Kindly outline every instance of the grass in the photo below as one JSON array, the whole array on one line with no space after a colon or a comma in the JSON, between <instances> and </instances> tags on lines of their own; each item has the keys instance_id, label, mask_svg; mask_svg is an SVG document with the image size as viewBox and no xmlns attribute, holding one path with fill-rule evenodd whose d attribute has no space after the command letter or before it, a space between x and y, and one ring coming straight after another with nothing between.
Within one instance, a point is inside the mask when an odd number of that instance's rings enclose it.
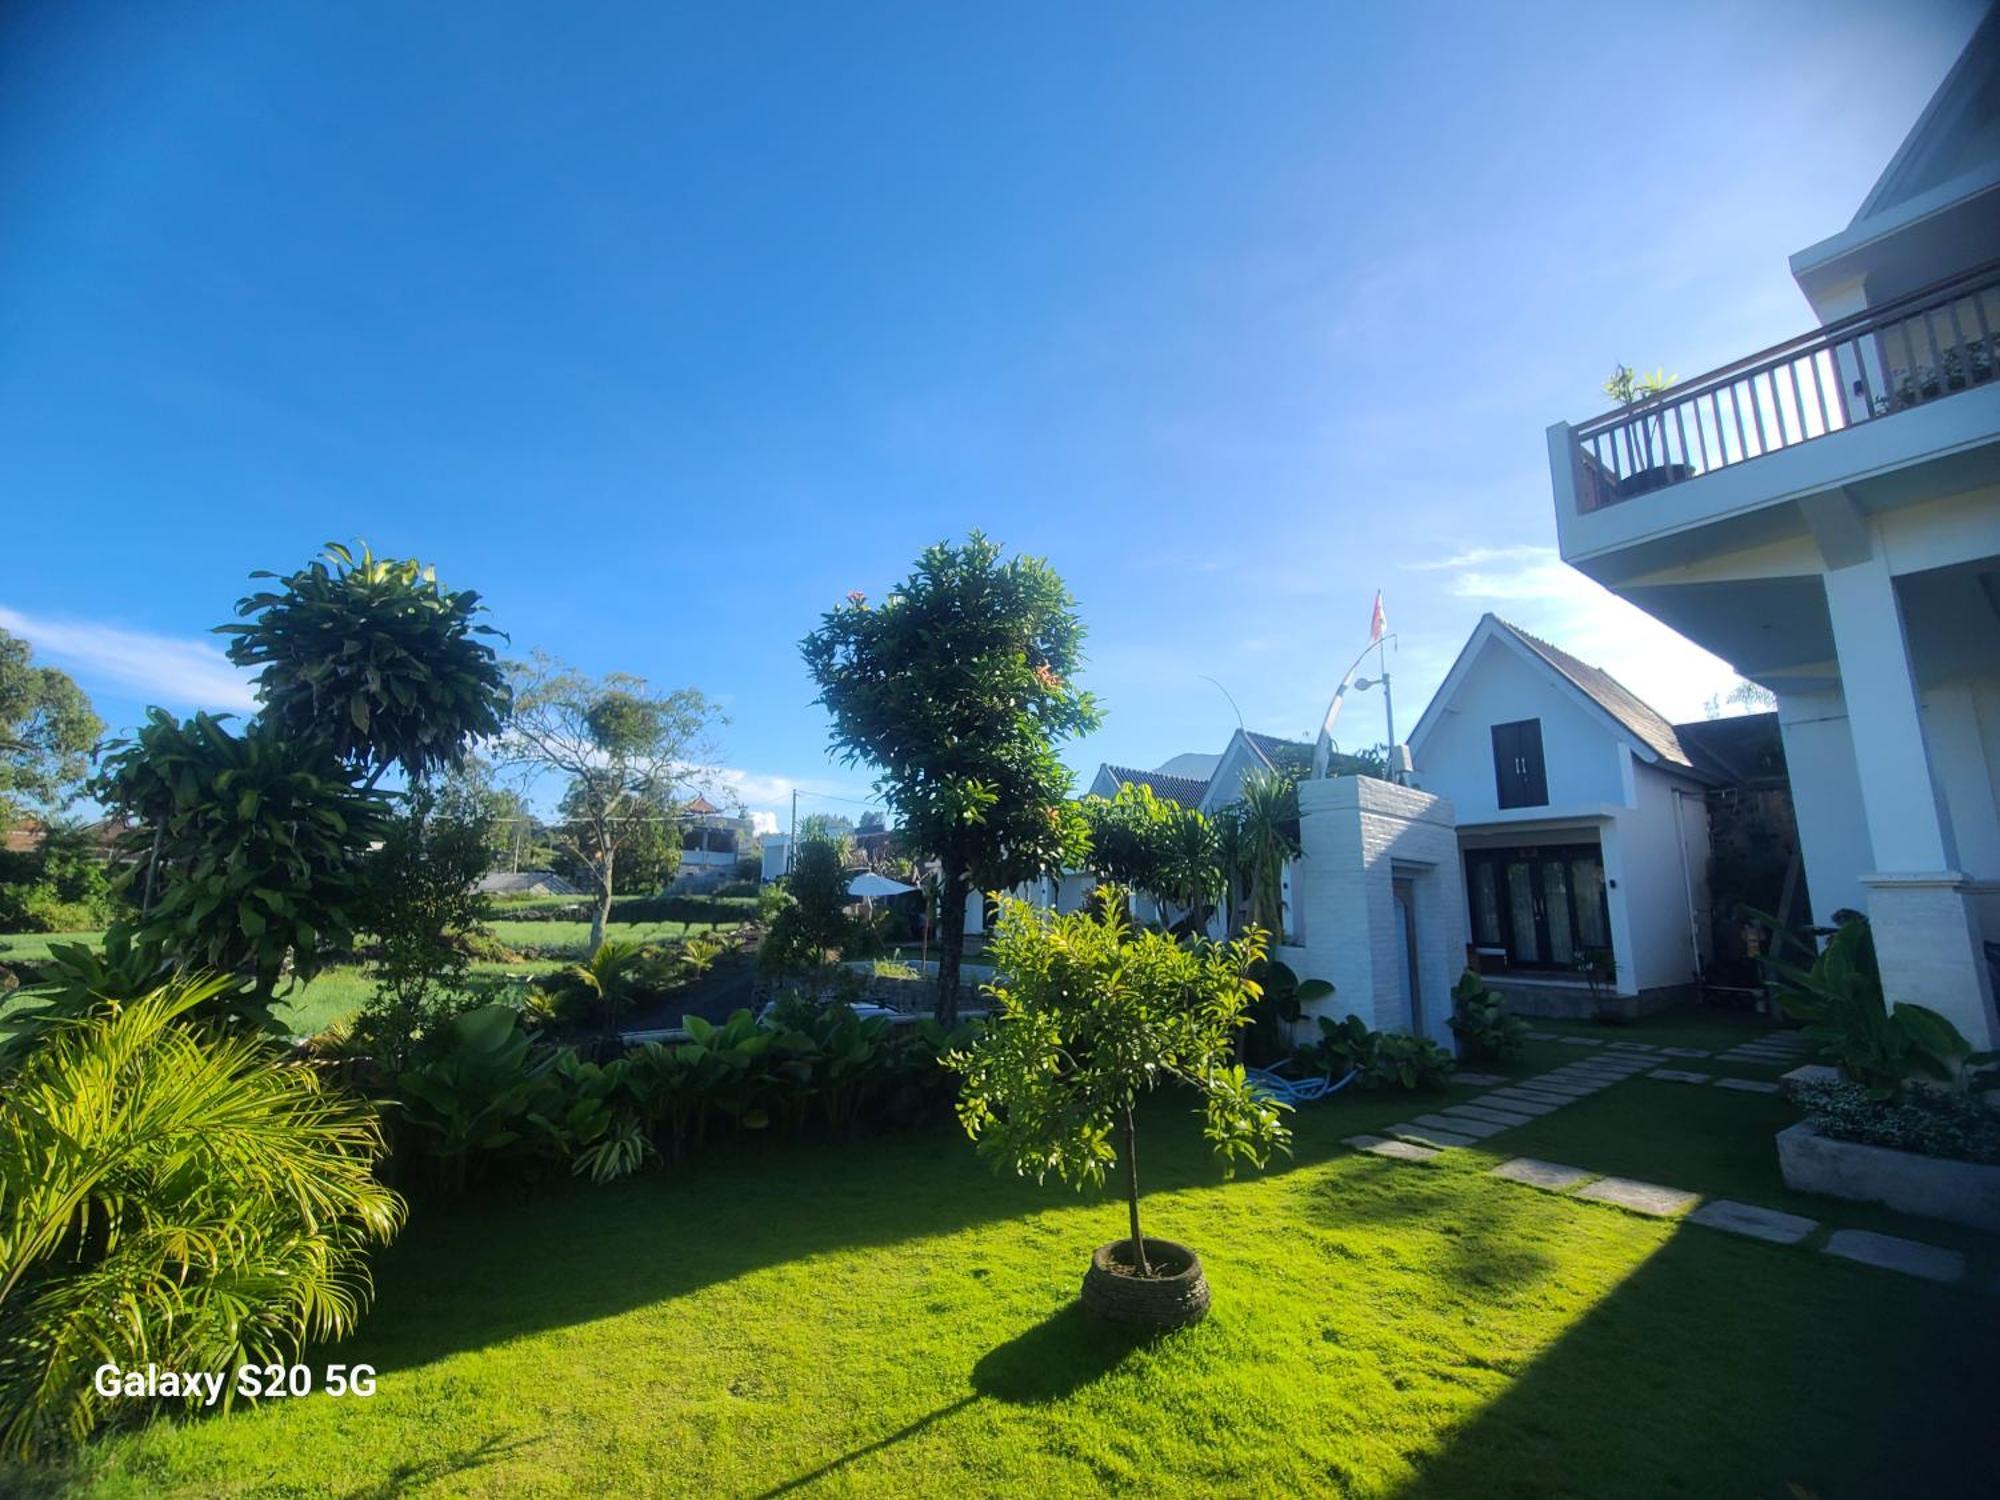
<instances>
[{"instance_id":1,"label":"grass","mask_svg":"<svg viewBox=\"0 0 2000 1500\"><path fill-rule=\"evenodd\" d=\"M1147 1344L1081 1317L1073 1299L1089 1248L1122 1232L1117 1202L990 1176L955 1131L837 1142L764 1140L601 1190L572 1185L417 1208L403 1239L380 1259L378 1305L354 1340L313 1358L372 1362L382 1374L373 1399L311 1397L107 1438L63 1478L77 1492L98 1495L624 1494L780 1495L1197 1493L1451 1496L1632 1495L1956 1495L1987 1491L1992 1298L1511 1185L1485 1174L1498 1157L1529 1153L1780 1206L1755 1160L1770 1157L1771 1100L1635 1080L1476 1148L1412 1166L1346 1151L1339 1138L1434 1108L1440 1099L1344 1094L1298 1113L1296 1154L1267 1172L1222 1179L1181 1099L1155 1100L1142 1141L1149 1229L1199 1249L1215 1294L1206 1324ZM1520 1072L1575 1056L1549 1043ZM1849 1206L1819 1201L1814 1216L1848 1223ZM1994 1271L1993 1242L1982 1241L1974 1271Z\"/></svg>"}]
</instances>

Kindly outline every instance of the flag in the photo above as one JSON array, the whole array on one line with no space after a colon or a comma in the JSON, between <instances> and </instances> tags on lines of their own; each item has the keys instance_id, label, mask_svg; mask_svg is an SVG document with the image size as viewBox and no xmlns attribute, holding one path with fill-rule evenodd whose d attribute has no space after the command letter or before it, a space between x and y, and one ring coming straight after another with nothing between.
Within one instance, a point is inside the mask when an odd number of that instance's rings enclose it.
<instances>
[{"instance_id":1,"label":"flag","mask_svg":"<svg viewBox=\"0 0 2000 1500\"><path fill-rule=\"evenodd\" d=\"M1382 640L1386 630L1386 621L1382 593L1378 590L1375 596L1371 618L1369 644L1373 646Z\"/></svg>"}]
</instances>

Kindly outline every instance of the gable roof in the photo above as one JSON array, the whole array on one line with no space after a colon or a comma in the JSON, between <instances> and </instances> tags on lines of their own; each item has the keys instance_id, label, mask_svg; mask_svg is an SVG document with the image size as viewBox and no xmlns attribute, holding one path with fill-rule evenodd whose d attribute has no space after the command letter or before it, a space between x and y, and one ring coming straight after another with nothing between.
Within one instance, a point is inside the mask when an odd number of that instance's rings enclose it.
<instances>
[{"instance_id":1,"label":"gable roof","mask_svg":"<svg viewBox=\"0 0 2000 1500\"><path fill-rule=\"evenodd\" d=\"M1313 753L1313 745L1247 730L1242 730L1243 738L1271 770L1279 770L1284 762L1295 762L1302 758L1309 761Z\"/></svg>"},{"instance_id":2,"label":"gable roof","mask_svg":"<svg viewBox=\"0 0 2000 1500\"><path fill-rule=\"evenodd\" d=\"M1208 786L1207 780L1129 768L1106 763L1102 769L1121 785L1135 783L1147 785L1157 797L1187 808L1199 806Z\"/></svg>"},{"instance_id":3,"label":"gable roof","mask_svg":"<svg viewBox=\"0 0 2000 1500\"><path fill-rule=\"evenodd\" d=\"M1692 757L1726 785L1749 788L1781 787L1788 784L1788 773L1777 712L1768 711L1675 725L1676 737Z\"/></svg>"},{"instance_id":4,"label":"gable roof","mask_svg":"<svg viewBox=\"0 0 2000 1500\"><path fill-rule=\"evenodd\" d=\"M1602 669L1590 665L1551 644L1495 616L1490 616L1502 630L1510 633L1554 668L1665 762L1694 770L1695 766L1670 722Z\"/></svg>"},{"instance_id":5,"label":"gable roof","mask_svg":"<svg viewBox=\"0 0 2000 1500\"><path fill-rule=\"evenodd\" d=\"M705 795L698 793L684 805L683 811L688 814L698 816L718 815L722 810L709 802Z\"/></svg>"}]
</instances>

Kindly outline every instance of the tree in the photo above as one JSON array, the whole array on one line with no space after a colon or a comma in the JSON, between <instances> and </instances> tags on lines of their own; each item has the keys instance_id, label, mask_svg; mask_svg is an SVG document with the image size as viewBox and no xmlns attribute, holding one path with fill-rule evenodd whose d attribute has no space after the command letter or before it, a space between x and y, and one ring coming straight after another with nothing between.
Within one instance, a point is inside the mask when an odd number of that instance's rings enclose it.
<instances>
[{"instance_id":1,"label":"tree","mask_svg":"<svg viewBox=\"0 0 2000 1500\"><path fill-rule=\"evenodd\" d=\"M853 936L854 924L846 909L852 903L847 891L848 877L836 845L826 839L802 841L784 885L789 899L772 920L759 951L759 965L767 974L782 975L811 971L825 964L830 953L837 955Z\"/></svg>"},{"instance_id":2,"label":"tree","mask_svg":"<svg viewBox=\"0 0 2000 1500\"><path fill-rule=\"evenodd\" d=\"M820 627L802 641L802 655L832 720L832 747L845 764L870 764L911 850L939 862L940 933L937 1018L948 1025L956 1015L967 896L975 889L1006 888L1064 866L1083 844L1081 821L1068 799L1071 775L1056 754L1056 743L1095 728L1100 718L1093 699L1073 686L1084 631L1068 589L1044 560L1026 556L1002 562L1000 547L976 531L963 546L937 544L923 551L912 574L877 607L858 594L824 615Z\"/></svg>"},{"instance_id":3,"label":"tree","mask_svg":"<svg viewBox=\"0 0 2000 1500\"><path fill-rule=\"evenodd\" d=\"M356 1019L355 1035L390 1075L404 1066L415 1043L467 1006L469 957L461 938L486 920L491 902L476 887L493 862L485 806L454 782L440 786L427 779L416 782L386 826L381 842L367 855L363 923L377 943L369 974L376 988Z\"/></svg>"},{"instance_id":4,"label":"tree","mask_svg":"<svg viewBox=\"0 0 2000 1500\"><path fill-rule=\"evenodd\" d=\"M1745 714L1771 711L1777 707L1777 696L1769 689L1747 679L1739 678L1726 693L1711 695L1706 701L1704 708L1705 719L1713 720L1725 717L1732 708L1741 709Z\"/></svg>"},{"instance_id":5,"label":"tree","mask_svg":"<svg viewBox=\"0 0 2000 1500\"><path fill-rule=\"evenodd\" d=\"M238 601L236 611L246 622L215 627L231 637L228 658L240 666L256 667L261 718L285 735L322 737L343 760L373 781L392 764L412 778L457 765L472 743L498 734L509 710L507 678L492 648L476 637L500 634L475 620L483 610L476 592L446 593L431 568L412 560L376 559L364 546L358 558L345 547L329 543L323 557L279 582L279 590L254 593Z\"/></svg>"},{"instance_id":6,"label":"tree","mask_svg":"<svg viewBox=\"0 0 2000 1500\"><path fill-rule=\"evenodd\" d=\"M0 820L9 823L32 811L47 819L69 803L87 772L90 754L105 727L81 689L65 674L55 668L34 665L30 644L0 629Z\"/></svg>"},{"instance_id":7,"label":"tree","mask_svg":"<svg viewBox=\"0 0 2000 1500\"><path fill-rule=\"evenodd\" d=\"M857 826L857 833L866 834L885 832L887 828L886 819L879 810L870 809L863 812Z\"/></svg>"},{"instance_id":8,"label":"tree","mask_svg":"<svg viewBox=\"0 0 2000 1500\"><path fill-rule=\"evenodd\" d=\"M1198 934L1206 925L1208 910L1223 886L1221 850L1215 829L1200 812L1160 798L1143 782L1124 784L1115 798L1087 797L1078 805L1090 835L1086 867L1102 882L1134 888L1152 899L1163 927L1168 925L1168 908L1183 908L1182 926Z\"/></svg>"},{"instance_id":9,"label":"tree","mask_svg":"<svg viewBox=\"0 0 2000 1500\"><path fill-rule=\"evenodd\" d=\"M539 651L528 663L513 664L513 715L495 751L498 760L530 778L553 774L566 779L560 822L551 829L557 844L575 855L595 897L588 951L592 955L603 942L621 854L640 839L646 822L677 801L680 788L708 773L702 761L712 753L709 736L723 717L694 687L655 693L642 678L620 672L593 679Z\"/></svg>"},{"instance_id":10,"label":"tree","mask_svg":"<svg viewBox=\"0 0 2000 1500\"><path fill-rule=\"evenodd\" d=\"M156 707L135 737L112 744L92 790L107 809L132 820L123 847L137 860L134 876L141 903L132 936L167 962L245 977L255 1006L265 1008L287 970L302 982L352 939L364 897L363 865L370 845L386 831L387 800L382 793L353 785L347 768L323 740L295 737L259 719L238 735L205 712L184 723Z\"/></svg>"},{"instance_id":11,"label":"tree","mask_svg":"<svg viewBox=\"0 0 2000 1500\"><path fill-rule=\"evenodd\" d=\"M1237 878L1245 892L1249 924L1282 935L1282 877L1284 864L1299 855L1297 783L1275 772L1252 772L1243 778L1240 800L1225 810L1224 816L1234 825L1225 841L1239 862Z\"/></svg>"},{"instance_id":12,"label":"tree","mask_svg":"<svg viewBox=\"0 0 2000 1500\"><path fill-rule=\"evenodd\" d=\"M836 851L839 861L844 865L853 854L855 826L852 820L840 814L814 813L800 819L798 837L801 845L816 842L828 844Z\"/></svg>"},{"instance_id":13,"label":"tree","mask_svg":"<svg viewBox=\"0 0 2000 1500\"><path fill-rule=\"evenodd\" d=\"M1169 1080L1191 1088L1201 1098L1210 1145L1227 1164L1239 1159L1261 1166L1290 1140L1277 1105L1251 1088L1233 1055L1233 1040L1258 989L1248 974L1264 953L1264 934L1254 929L1239 941L1178 943L1164 934L1132 930L1123 911L1122 892L1107 887L1096 909L1060 915L1005 897L991 951L996 967L993 1015L969 1050L949 1054L945 1063L964 1078L956 1112L983 1155L1039 1182L1050 1172L1071 1186L1099 1185L1123 1155L1131 1263L1142 1276L1151 1274L1141 1224L1134 1107L1142 1094Z\"/></svg>"}]
</instances>

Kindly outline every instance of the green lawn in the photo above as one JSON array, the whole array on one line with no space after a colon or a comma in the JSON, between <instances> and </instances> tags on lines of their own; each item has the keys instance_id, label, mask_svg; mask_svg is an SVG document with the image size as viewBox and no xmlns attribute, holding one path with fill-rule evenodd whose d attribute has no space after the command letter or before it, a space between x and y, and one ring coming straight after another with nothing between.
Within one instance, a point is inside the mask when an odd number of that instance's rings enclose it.
<instances>
[{"instance_id":1,"label":"green lawn","mask_svg":"<svg viewBox=\"0 0 2000 1500\"><path fill-rule=\"evenodd\" d=\"M1991 1349L2000 1302L1973 1288L2000 1268L1993 1242L1972 1237L1974 1282L1953 1289L1527 1189L1484 1175L1498 1157L1527 1153L1791 1208L1767 1160L1784 1107L1766 1098L1634 1080L1475 1149L1410 1166L1346 1151L1339 1138L1433 1108L1440 1099L1343 1095L1300 1112L1296 1155L1267 1172L1223 1180L1178 1099L1156 1100L1143 1146L1149 1228L1200 1250L1216 1297L1207 1323L1147 1345L1080 1316L1072 1302L1089 1248L1123 1231L1117 1202L990 1176L952 1131L847 1141L761 1142L604 1189L564 1186L417 1209L402 1240L378 1262L379 1302L359 1336L325 1358L374 1363L383 1375L372 1400L311 1398L108 1438L68 1478L95 1495L878 1494L1641 1495L1821 1496L1990 1494ZM1812 1201L1807 1210L1835 1224L1887 1225L1848 1205ZM1577 1053L1544 1043L1525 1072Z\"/></svg>"}]
</instances>

